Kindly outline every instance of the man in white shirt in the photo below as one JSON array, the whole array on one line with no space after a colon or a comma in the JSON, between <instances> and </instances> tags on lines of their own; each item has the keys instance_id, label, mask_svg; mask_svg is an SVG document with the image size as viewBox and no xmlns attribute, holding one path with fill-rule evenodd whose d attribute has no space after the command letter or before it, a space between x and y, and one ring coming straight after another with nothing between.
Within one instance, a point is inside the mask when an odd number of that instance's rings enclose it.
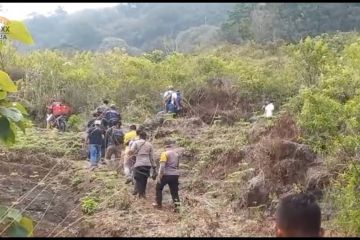
<instances>
[{"instance_id":1,"label":"man in white shirt","mask_svg":"<svg viewBox=\"0 0 360 240\"><path fill-rule=\"evenodd\" d=\"M175 107L176 100L177 98L177 94L172 86L169 86L168 89L169 90L165 92L163 98L165 109L165 113L169 112L169 110L170 110L168 105L170 105L170 104Z\"/></svg>"},{"instance_id":2,"label":"man in white shirt","mask_svg":"<svg viewBox=\"0 0 360 240\"><path fill-rule=\"evenodd\" d=\"M274 107L274 103L273 105L272 101L268 101L266 102L265 111L265 117L268 118L273 116Z\"/></svg>"}]
</instances>

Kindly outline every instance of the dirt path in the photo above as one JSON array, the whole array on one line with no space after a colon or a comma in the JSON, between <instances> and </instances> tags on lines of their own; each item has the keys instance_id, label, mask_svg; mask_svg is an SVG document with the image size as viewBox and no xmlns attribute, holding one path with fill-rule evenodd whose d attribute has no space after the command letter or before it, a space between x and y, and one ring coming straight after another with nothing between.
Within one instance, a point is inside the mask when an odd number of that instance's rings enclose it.
<instances>
[{"instance_id":1,"label":"dirt path","mask_svg":"<svg viewBox=\"0 0 360 240\"><path fill-rule=\"evenodd\" d=\"M23 152L16 153L12 152L10 153L2 153L0 160L0 203L7 206L13 206L36 221L34 234L37 236L47 236L56 225L64 219L77 200L76 196L73 195L69 184L69 176L67 172L72 164L61 159L54 158L41 154L27 154ZM66 222L66 219L63 224L68 224L72 219L71 215Z\"/></svg>"},{"instance_id":2,"label":"dirt path","mask_svg":"<svg viewBox=\"0 0 360 240\"><path fill-rule=\"evenodd\" d=\"M138 199L131 194L133 186L124 184L125 178L121 175L117 175L111 180L116 182L116 188L121 189L115 200L120 205L129 200L129 206L121 208L107 206L100 209L92 216L86 216L83 223L77 226L77 236L112 236L167 237L173 237L186 236L190 237L201 236L271 236L273 232L273 225L271 219L267 217L249 220L246 212L234 214L230 206L221 208L220 199L210 199L187 190L186 185L181 182L191 182L186 176L180 179L180 196L182 203L181 209L179 213L173 213L171 196L167 186L163 192L163 209L154 209L152 205L155 199L155 181L149 179L147 187L147 199ZM88 184L93 185L84 188L87 189L97 188L114 176L114 174L107 170L105 166L101 166L98 170L91 172L85 170L88 165L85 161L80 163L84 174L87 174L87 179L97 179ZM74 236L69 232L59 236ZM101 201L107 201L106 197Z\"/></svg>"},{"instance_id":3,"label":"dirt path","mask_svg":"<svg viewBox=\"0 0 360 240\"><path fill-rule=\"evenodd\" d=\"M67 146L71 142L79 142L69 136L57 135L51 132L41 131L27 137L21 148L1 153L0 158L0 200L2 204L10 206L19 198L36 186L38 187L21 202L14 205L18 209L25 209L24 214L32 217L38 224L34 233L35 236L124 236L147 236L168 237L187 236L254 236L254 227L265 226L260 231L256 229L256 236L269 236L271 232L267 230L271 224L266 220L247 221L245 215L234 213L231 205L224 207L221 199L216 199L200 193L191 185L193 180L188 170L184 168L180 180L179 192L182 204L180 213L173 213L172 208L172 202L168 187L163 190L163 209L159 210L153 208L152 204L155 199L155 182L149 178L147 189L147 200L136 199L132 194L133 185L124 185L125 180L122 174L118 175L103 166L94 172L89 172L87 168L89 162L69 156L59 157L54 156L39 148L44 146L35 142L48 142L50 151L54 151L51 144ZM82 200L86 195L98 199L99 205L94 214L87 215L82 212ZM32 142L37 149L29 148L27 142ZM156 145L154 149L161 150L161 145ZM42 182L40 181L50 172L49 176Z\"/></svg>"}]
</instances>

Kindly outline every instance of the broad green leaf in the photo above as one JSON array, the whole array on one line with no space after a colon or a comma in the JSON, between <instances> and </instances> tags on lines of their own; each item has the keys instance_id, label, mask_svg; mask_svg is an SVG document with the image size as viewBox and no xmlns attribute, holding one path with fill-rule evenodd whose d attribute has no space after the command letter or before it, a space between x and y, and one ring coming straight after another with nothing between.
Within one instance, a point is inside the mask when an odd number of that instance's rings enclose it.
<instances>
[{"instance_id":1,"label":"broad green leaf","mask_svg":"<svg viewBox=\"0 0 360 240\"><path fill-rule=\"evenodd\" d=\"M23 217L20 222L19 222L21 226L25 229L26 229L27 233L28 233L27 235L28 237L32 237L33 235L33 229L34 231L33 223L32 219L31 219L27 217Z\"/></svg>"},{"instance_id":2,"label":"broad green leaf","mask_svg":"<svg viewBox=\"0 0 360 240\"><path fill-rule=\"evenodd\" d=\"M10 78L8 74L6 72L2 71L0 71L0 88L5 91L10 92L15 92L17 91L17 87L16 86Z\"/></svg>"},{"instance_id":3,"label":"broad green leaf","mask_svg":"<svg viewBox=\"0 0 360 240\"><path fill-rule=\"evenodd\" d=\"M9 120L5 117L0 117L0 139L4 141L4 143L8 145L15 142L15 135L13 129L11 128Z\"/></svg>"},{"instance_id":4,"label":"broad green leaf","mask_svg":"<svg viewBox=\"0 0 360 240\"><path fill-rule=\"evenodd\" d=\"M24 121L21 121L15 122L16 126L17 126L21 129L24 134L25 132L25 130L27 126L27 122L23 120Z\"/></svg>"},{"instance_id":5,"label":"broad green leaf","mask_svg":"<svg viewBox=\"0 0 360 240\"><path fill-rule=\"evenodd\" d=\"M31 35L23 22L19 21L11 20L8 25L9 27L9 35L8 33L9 38L13 39L18 40L26 44L32 44L34 43Z\"/></svg>"},{"instance_id":6,"label":"broad green leaf","mask_svg":"<svg viewBox=\"0 0 360 240\"><path fill-rule=\"evenodd\" d=\"M28 115L27 111L23 105L17 102L13 102L11 105L17 109L24 115Z\"/></svg>"},{"instance_id":7,"label":"broad green leaf","mask_svg":"<svg viewBox=\"0 0 360 240\"><path fill-rule=\"evenodd\" d=\"M11 226L7 232L8 236L13 237L27 237L29 233L28 232L25 228L18 223L15 222L15 223L11 225Z\"/></svg>"},{"instance_id":8,"label":"broad green leaf","mask_svg":"<svg viewBox=\"0 0 360 240\"><path fill-rule=\"evenodd\" d=\"M16 209L10 208L8 212L7 217L11 218L17 222L20 222L22 218L21 212L20 211Z\"/></svg>"},{"instance_id":9,"label":"broad green leaf","mask_svg":"<svg viewBox=\"0 0 360 240\"><path fill-rule=\"evenodd\" d=\"M0 100L5 99L7 95L7 92L0 90Z\"/></svg>"},{"instance_id":10,"label":"broad green leaf","mask_svg":"<svg viewBox=\"0 0 360 240\"><path fill-rule=\"evenodd\" d=\"M0 112L1 114L9 119L10 119L15 122L21 121L23 118L22 114L21 113L18 109L14 108L8 108L0 107Z\"/></svg>"}]
</instances>

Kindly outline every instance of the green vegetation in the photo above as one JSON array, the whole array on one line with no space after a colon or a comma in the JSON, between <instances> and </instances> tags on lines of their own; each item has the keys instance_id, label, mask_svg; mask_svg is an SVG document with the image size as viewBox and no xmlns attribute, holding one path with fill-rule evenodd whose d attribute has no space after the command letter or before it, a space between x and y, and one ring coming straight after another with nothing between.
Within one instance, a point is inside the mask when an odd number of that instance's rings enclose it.
<instances>
[{"instance_id":1,"label":"green vegetation","mask_svg":"<svg viewBox=\"0 0 360 240\"><path fill-rule=\"evenodd\" d=\"M4 66L3 61L0 69L0 139L6 144L11 144L15 142L15 136L17 127L24 131L27 125L27 123L23 115L27 115L27 112L24 107L20 104L16 102L9 100L8 94L17 92L18 88L5 71ZM22 42L26 44L32 44L33 42L32 38L30 34L23 23L16 21L12 20L5 24L11 30L8 35L9 40L17 40ZM0 41L0 52L3 47L3 41Z\"/></svg>"},{"instance_id":2,"label":"green vegetation","mask_svg":"<svg viewBox=\"0 0 360 240\"><path fill-rule=\"evenodd\" d=\"M315 36L326 33L358 31L360 7L359 3L240 3L132 3L111 8L95 10L86 10L71 14L67 13L60 8L52 15L48 16L36 15L27 20L27 25L37 41L36 49L50 48L68 51L72 49L104 51L116 47L125 49L130 55L138 55L145 51L160 49L167 53L176 51L185 52L210 48L226 41L232 43L243 43L249 41L253 41L265 43L285 40L286 41L296 42L307 36Z\"/></svg>"},{"instance_id":3,"label":"green vegetation","mask_svg":"<svg viewBox=\"0 0 360 240\"><path fill-rule=\"evenodd\" d=\"M34 37L37 41L35 48L54 48L67 50L71 49L92 50L106 50L114 47L123 48L132 54L136 54L156 48L166 51L183 50L190 48L195 48L198 42L206 44L212 43L210 39L214 34L214 28L219 30L219 26L226 18L226 13L235 5L231 3L130 3L126 5L122 4L112 8L93 10L86 10L73 14L68 14L60 8L52 16L47 16L37 15L32 18L27 20L27 24L31 32L34 32ZM199 36L198 41L192 42L193 33L200 33L205 33L203 38ZM183 45L185 39L189 42ZM47 29L52 29L51 34ZM199 25L202 29L198 29Z\"/></svg>"},{"instance_id":4,"label":"green vegetation","mask_svg":"<svg viewBox=\"0 0 360 240\"><path fill-rule=\"evenodd\" d=\"M334 185L334 190L333 194L335 206L339 210L337 222L349 235L356 234L358 237L360 233L360 196L359 185L360 179L359 164L355 165L350 165L348 169L342 174L340 176Z\"/></svg>"},{"instance_id":5,"label":"green vegetation","mask_svg":"<svg viewBox=\"0 0 360 240\"><path fill-rule=\"evenodd\" d=\"M183 91L187 112L198 104L203 104L200 97L208 94L218 100L221 107L223 96L227 96L231 104L227 111L242 110L242 114L236 116L235 123L240 121L245 116L260 113L263 100L270 98L274 100L277 110L291 111L296 118L301 129L301 141L309 145L320 154L324 155L329 168L335 169L338 164L349 164L356 156L359 141L359 87L360 37L354 33L347 39L348 34L324 35L313 38L308 37L296 44L268 46L251 43L242 46L226 45L219 48L196 54L183 54L179 53L167 54L157 51L138 57L129 56L119 49L103 53L81 52L68 53L47 50L23 54L16 53L12 46L6 46L2 51L7 68L16 66L29 74L19 82L19 92L14 95L21 99L29 112L35 115L34 121L44 119L46 101L53 96L61 97L71 104L79 114L72 117L68 124L75 130L80 130L89 114L100 102L103 98L109 98L119 106L125 121L140 123L162 109L160 93L170 84ZM198 156L201 160L199 168L204 169L221 155L232 154L229 150L235 146L241 147L245 144L245 136L238 130L246 130L241 122L231 127L219 125L202 134L204 142L203 146L209 149ZM31 132L18 138L28 138L15 146L26 144L20 148L27 147L36 149L46 146L38 142L45 142L54 150L70 152L81 145L80 135L75 139L73 133L65 133L58 136L64 139L69 138L67 144L52 137L35 140L29 138L36 138ZM179 143L196 153L197 146L184 137L179 136ZM208 110L212 111L209 118L219 115L216 104ZM236 139L231 139L233 130L239 133ZM111 190L113 186L106 183L106 189ZM207 139L220 139L212 142ZM220 89L217 84L223 84Z\"/></svg>"},{"instance_id":6,"label":"green vegetation","mask_svg":"<svg viewBox=\"0 0 360 240\"><path fill-rule=\"evenodd\" d=\"M41 131L41 129L32 128L28 128L25 133L18 131L17 134L17 139L16 143L10 146L9 149L13 150L35 152L45 152L48 154L55 156L65 156L72 155L76 154L83 145L83 137L82 133L67 132L59 134L57 130L55 129L49 132Z\"/></svg>"},{"instance_id":7,"label":"green vegetation","mask_svg":"<svg viewBox=\"0 0 360 240\"><path fill-rule=\"evenodd\" d=\"M223 176L221 171L216 172L216 165L226 164L222 159L238 160L243 146L247 144L246 132L248 125L243 122L262 113L261 107L266 99L273 99L277 112L287 111L294 117L300 129L300 142L310 145L324 161L333 178L327 190L336 209L337 223L347 235L360 234L359 192L360 176L358 171L360 120L360 35L355 32L345 33L332 33L336 30L355 31L360 19L356 16L360 8L357 3L321 4L316 3L296 4L274 3L267 4L253 3L239 3L229 14L228 20L222 24L222 28L194 23L195 17L182 22L175 32L175 39L181 40L180 50L173 46L173 37L167 36L168 26L151 24L166 19L160 5L137 4L137 9L126 8L119 21L139 11L147 16L141 19L151 25L148 29L128 35L126 41L117 38L135 27L130 24L114 33L117 39L109 39L106 32L118 29L116 22L112 23L100 34L89 22L74 39L72 32L79 31L76 18L71 17L63 23L56 21L64 15L62 11L49 18L49 25L58 24L60 29L73 25L62 40L76 47L82 46L86 49L102 49L107 51L81 51L41 50L20 54L10 43L0 48L2 70L0 74L0 136L5 143L16 142L10 149L40 151L64 157L77 152L82 146L82 134L73 132L60 134L53 130L39 136L33 127L25 134L16 130L15 125L24 130L25 126L31 126L22 117L28 113L36 125L44 120L46 104L51 97L62 98L75 108L76 113L68 121L70 131L81 131L92 110L105 98L110 99L119 107L125 122L140 123L162 110L161 94L170 84L183 92L186 115L206 117L212 124L217 116L230 121L228 125L218 120L194 138L177 134L172 135L180 145L196 155L198 161L189 167L198 172L192 180L191 186L201 193L212 188L201 177L200 171L212 171L212 177ZM122 210L128 210L132 203L125 189L120 190L116 176L97 171L86 180L85 173L74 176L71 183L79 188L89 180L100 184L81 203L83 213L93 215L107 195L113 197L107 200L108 206ZM239 186L255 171L245 164L237 162L238 166L225 180L236 180ZM205 40L199 33L212 36L209 46L224 40L242 45L223 43L215 48L190 46L190 39L200 46ZM7 74L13 68L27 73L15 85ZM53 42L56 34L47 39L48 27L45 32L39 33L42 42L39 47L49 46L48 40L56 47L60 44ZM127 54L133 46L144 49L159 49L135 56ZM182 10L172 7L168 17L172 22ZM233 200L241 196L240 187L235 186L229 199ZM38 16L29 21L31 26L41 25L42 17ZM222 23L221 17L212 19L211 23L218 26ZM100 17L98 24L111 21L111 17ZM333 25L324 24L342 18ZM225 39L216 39L221 31ZM295 184L293 188L300 191L302 187ZM30 38L26 37L23 42L30 43ZM163 43L162 47L156 47L159 42ZM16 102L22 102L26 109ZM206 17L205 10L200 15Z\"/></svg>"},{"instance_id":8,"label":"green vegetation","mask_svg":"<svg viewBox=\"0 0 360 240\"><path fill-rule=\"evenodd\" d=\"M27 122L24 117L28 113L20 103L9 100L8 94L17 92L17 87L6 72L3 71L3 63L0 71L0 140L7 145L15 143L17 128L21 129L24 133L27 126ZM0 224L1 236L4 232L7 236L16 237L24 237L33 236L33 219L23 216L19 210L13 208L0 205ZM10 31L8 35L9 40L17 40L26 44L30 44L34 43L30 34L23 23L18 21L13 20L5 23L5 26L9 27ZM2 51L3 43L1 40L0 45L0 49Z\"/></svg>"},{"instance_id":9,"label":"green vegetation","mask_svg":"<svg viewBox=\"0 0 360 240\"><path fill-rule=\"evenodd\" d=\"M83 198L81 202L82 211L86 214L91 215L98 209L98 204L99 206L98 200L88 196L84 198Z\"/></svg>"},{"instance_id":10,"label":"green vegetation","mask_svg":"<svg viewBox=\"0 0 360 240\"><path fill-rule=\"evenodd\" d=\"M3 206L0 205L0 226L1 231L5 231L5 235L1 234L2 236L21 237L26 237L33 236L33 222L31 218L24 216L23 215L19 210Z\"/></svg>"},{"instance_id":11,"label":"green vegetation","mask_svg":"<svg viewBox=\"0 0 360 240\"><path fill-rule=\"evenodd\" d=\"M324 33L333 33L337 31L342 31L346 32L351 31L358 30L360 6L359 3L330 3L326 4L320 3L295 3L289 4L285 3L238 3L229 13L228 18L222 26L222 30L227 40L234 43L238 43L250 40L254 40L260 42L269 42L281 40L292 41L297 41L307 36L315 36ZM341 21L337 21L333 19L341 19Z\"/></svg>"}]
</instances>

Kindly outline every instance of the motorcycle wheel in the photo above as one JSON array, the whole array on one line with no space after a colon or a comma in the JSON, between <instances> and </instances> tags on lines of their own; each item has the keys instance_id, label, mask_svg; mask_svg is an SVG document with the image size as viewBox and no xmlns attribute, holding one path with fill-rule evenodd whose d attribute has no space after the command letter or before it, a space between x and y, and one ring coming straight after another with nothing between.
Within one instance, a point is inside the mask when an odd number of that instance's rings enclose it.
<instances>
[{"instance_id":1,"label":"motorcycle wheel","mask_svg":"<svg viewBox=\"0 0 360 240\"><path fill-rule=\"evenodd\" d=\"M60 120L59 122L59 126L57 127L59 127L59 131L64 132L66 131L66 124L64 120Z\"/></svg>"}]
</instances>

